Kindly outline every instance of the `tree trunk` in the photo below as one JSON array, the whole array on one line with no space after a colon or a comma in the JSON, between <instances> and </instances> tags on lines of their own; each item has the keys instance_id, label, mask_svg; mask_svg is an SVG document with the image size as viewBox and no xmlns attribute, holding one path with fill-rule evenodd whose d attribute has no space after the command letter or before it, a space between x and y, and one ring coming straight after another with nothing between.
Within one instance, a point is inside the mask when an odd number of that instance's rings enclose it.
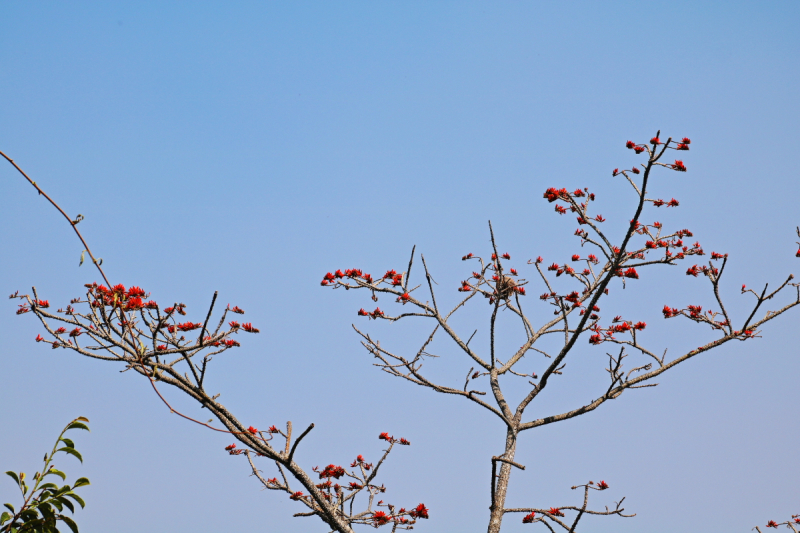
<instances>
[{"instance_id":1,"label":"tree trunk","mask_svg":"<svg viewBox=\"0 0 800 533\"><path fill-rule=\"evenodd\" d=\"M499 533L501 528L505 503L512 466L506 462L497 461L496 463L499 467L499 472L495 483L493 483L494 491L492 502L490 520L488 528L488 533ZM507 433L505 453L500 457L513 461L516 449L516 434L509 428Z\"/></svg>"}]
</instances>

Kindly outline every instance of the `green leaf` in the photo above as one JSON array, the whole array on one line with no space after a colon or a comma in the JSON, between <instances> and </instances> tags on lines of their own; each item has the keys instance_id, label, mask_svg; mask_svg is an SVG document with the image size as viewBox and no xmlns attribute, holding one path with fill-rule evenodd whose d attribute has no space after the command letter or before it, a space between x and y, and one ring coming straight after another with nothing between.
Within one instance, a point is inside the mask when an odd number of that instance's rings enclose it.
<instances>
[{"instance_id":1,"label":"green leaf","mask_svg":"<svg viewBox=\"0 0 800 533\"><path fill-rule=\"evenodd\" d=\"M79 266L83 266L82 265L84 261L85 253L85 249L83 252L82 250Z\"/></svg>"},{"instance_id":2,"label":"green leaf","mask_svg":"<svg viewBox=\"0 0 800 533\"><path fill-rule=\"evenodd\" d=\"M63 506L59 499L58 498L54 498L49 500L47 502L57 508L59 512L63 511Z\"/></svg>"},{"instance_id":3,"label":"green leaf","mask_svg":"<svg viewBox=\"0 0 800 533\"><path fill-rule=\"evenodd\" d=\"M72 489L74 490L76 488L81 486L90 485L90 481L86 478L84 477L80 477L82 478L77 479L73 485Z\"/></svg>"},{"instance_id":4,"label":"green leaf","mask_svg":"<svg viewBox=\"0 0 800 533\"><path fill-rule=\"evenodd\" d=\"M52 474L61 477L65 482L66 478L66 474L65 473L54 468L49 469L44 475L45 476Z\"/></svg>"},{"instance_id":5,"label":"green leaf","mask_svg":"<svg viewBox=\"0 0 800 533\"><path fill-rule=\"evenodd\" d=\"M64 437L63 436L60 440L64 442L67 447L75 448L74 443L71 439Z\"/></svg>"},{"instance_id":6,"label":"green leaf","mask_svg":"<svg viewBox=\"0 0 800 533\"><path fill-rule=\"evenodd\" d=\"M58 486L53 483L50 482L42 484L39 488L40 490L44 490L53 489L57 490Z\"/></svg>"},{"instance_id":7,"label":"green leaf","mask_svg":"<svg viewBox=\"0 0 800 533\"><path fill-rule=\"evenodd\" d=\"M76 501L81 507L81 508L85 508L85 503L83 499L75 493L69 492L70 493L65 493L64 496L68 497Z\"/></svg>"},{"instance_id":8,"label":"green leaf","mask_svg":"<svg viewBox=\"0 0 800 533\"><path fill-rule=\"evenodd\" d=\"M82 416L75 419L77 421L89 422L89 419L85 417Z\"/></svg>"},{"instance_id":9,"label":"green leaf","mask_svg":"<svg viewBox=\"0 0 800 533\"><path fill-rule=\"evenodd\" d=\"M0 525L11 519L12 515L7 512L3 512L1 516L0 514Z\"/></svg>"},{"instance_id":10,"label":"green leaf","mask_svg":"<svg viewBox=\"0 0 800 533\"><path fill-rule=\"evenodd\" d=\"M60 495L57 499L61 504L65 506L73 513L75 512L74 506L71 501L66 498Z\"/></svg>"},{"instance_id":11,"label":"green leaf","mask_svg":"<svg viewBox=\"0 0 800 533\"><path fill-rule=\"evenodd\" d=\"M11 511L12 515L15 514L16 514L14 507L9 503L5 503L4 506L5 507Z\"/></svg>"},{"instance_id":12,"label":"green leaf","mask_svg":"<svg viewBox=\"0 0 800 533\"><path fill-rule=\"evenodd\" d=\"M7 471L6 474L14 479L19 486L20 482L18 475L15 472L11 471Z\"/></svg>"},{"instance_id":13,"label":"green leaf","mask_svg":"<svg viewBox=\"0 0 800 533\"><path fill-rule=\"evenodd\" d=\"M62 514L59 518L66 523L73 533L79 533L78 527L77 525L72 518L69 517Z\"/></svg>"},{"instance_id":14,"label":"green leaf","mask_svg":"<svg viewBox=\"0 0 800 533\"><path fill-rule=\"evenodd\" d=\"M81 422L76 421L74 422L73 422L67 426L66 430L73 429L83 429L87 431L90 431L89 427L85 424Z\"/></svg>"},{"instance_id":15,"label":"green leaf","mask_svg":"<svg viewBox=\"0 0 800 533\"><path fill-rule=\"evenodd\" d=\"M73 455L79 459L82 463L82 457L80 453L76 450L73 448L66 447L62 447L57 450L58 451L62 451L69 454Z\"/></svg>"}]
</instances>

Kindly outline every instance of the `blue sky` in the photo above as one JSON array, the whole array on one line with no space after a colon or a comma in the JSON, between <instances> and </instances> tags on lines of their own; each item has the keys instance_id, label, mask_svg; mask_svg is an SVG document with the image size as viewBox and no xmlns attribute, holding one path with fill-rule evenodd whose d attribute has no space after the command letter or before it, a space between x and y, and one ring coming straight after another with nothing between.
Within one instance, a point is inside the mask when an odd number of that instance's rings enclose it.
<instances>
[{"instance_id":1,"label":"blue sky","mask_svg":"<svg viewBox=\"0 0 800 533\"><path fill-rule=\"evenodd\" d=\"M529 279L527 258L561 261L577 251L571 238L574 223L556 216L541 195L547 187L591 187L610 228L620 230L633 213L633 195L610 171L635 162L625 140L646 141L660 128L663 137L692 137L686 173L658 172L653 195L681 200L681 208L644 215L691 230L707 249L731 254L723 290L738 317L748 309L738 286L775 286L798 268L796 227L799 190L794 144L798 119L798 3L733 2L580 2L228 3L186 2L4 3L0 26L0 149L10 155L70 213L86 216L81 228L113 281L141 285L159 300L181 300L199 317L216 289L222 302L240 305L262 333L216 364L211 386L240 419L256 426L316 423L298 458L307 466L350 462L355 455L378 456L382 430L410 439L414 445L394 452L384 473L388 500L407 506L424 500L432 514L419 531L470 531L484 528L488 506L489 456L501 453L503 427L471 405L399 382L375 369L350 326L368 297L319 288L321 275L336 268L403 269L413 244L425 254L444 299L455 301L457 284L469 273L459 258L467 252L488 253L487 220L492 220L499 242ZM599 507L623 496L636 518L591 521L592 531L740 531L799 512L797 485L797 313L768 324L760 338L705 354L667 374L656 388L630 392L592 414L523 435L517 459L529 468L513 478L508 505L548 507L579 501L569 486L603 478L613 487L595 500ZM93 432L76 438L86 463L60 462L69 475L88 475L87 508L77 516L83 531L323 531L283 494L262 492L241 459L223 453L230 440L169 415L144 381L109 364L83 360L32 342L41 329L30 315L17 317L10 300L2 319L0 468L32 471L63 424L80 414L91 419ZM86 265L78 267L81 248L68 227L8 165L3 165L0 279L6 294L34 286L52 302L65 303L98 276ZM696 324L661 319L662 305L711 304L707 283L676 269L654 270L606 304L646 322L653 347L676 354L714 336ZM602 350L585 346L534 417L586 401L604 384ZM368 323L369 331L401 350L413 349L428 333L423 324ZM444 343L431 373L456 384L470 366ZM463 328L486 327L486 308L465 312ZM11 481L0 483L0 501L15 501ZM503 531L531 529L510 516ZM172 394L177 407L201 415L188 401Z\"/></svg>"}]
</instances>

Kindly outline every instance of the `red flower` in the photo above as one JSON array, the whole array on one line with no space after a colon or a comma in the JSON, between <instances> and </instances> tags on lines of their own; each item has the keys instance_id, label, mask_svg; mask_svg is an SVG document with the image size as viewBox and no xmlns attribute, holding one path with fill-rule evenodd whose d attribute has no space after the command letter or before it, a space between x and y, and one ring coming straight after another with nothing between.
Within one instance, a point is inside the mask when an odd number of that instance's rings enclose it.
<instances>
[{"instance_id":1,"label":"red flower","mask_svg":"<svg viewBox=\"0 0 800 533\"><path fill-rule=\"evenodd\" d=\"M798 251L796 253L796 257L800 257L800 249L798 249Z\"/></svg>"},{"instance_id":2,"label":"red flower","mask_svg":"<svg viewBox=\"0 0 800 533\"><path fill-rule=\"evenodd\" d=\"M399 443L399 444L404 445L408 445L412 444L408 440L404 438L400 438Z\"/></svg>"},{"instance_id":3,"label":"red flower","mask_svg":"<svg viewBox=\"0 0 800 533\"><path fill-rule=\"evenodd\" d=\"M510 260L511 258L510 254L506 253L505 253L500 257L503 257L505 259Z\"/></svg>"},{"instance_id":4,"label":"red flower","mask_svg":"<svg viewBox=\"0 0 800 533\"><path fill-rule=\"evenodd\" d=\"M510 270L510 274L514 276L518 275L518 273L516 269L512 268Z\"/></svg>"},{"instance_id":5,"label":"red flower","mask_svg":"<svg viewBox=\"0 0 800 533\"><path fill-rule=\"evenodd\" d=\"M355 482L349 482L349 486L345 488L347 488L349 490L355 490L363 488L363 486Z\"/></svg>"},{"instance_id":6,"label":"red flower","mask_svg":"<svg viewBox=\"0 0 800 533\"><path fill-rule=\"evenodd\" d=\"M634 149L634 151L638 154L642 153L645 149L644 147L640 146L636 146Z\"/></svg>"},{"instance_id":7,"label":"red flower","mask_svg":"<svg viewBox=\"0 0 800 533\"><path fill-rule=\"evenodd\" d=\"M601 335L599 334L595 334L591 336L590 337L589 342L590 344L594 344L596 345L601 343L603 339Z\"/></svg>"},{"instance_id":8,"label":"red flower","mask_svg":"<svg viewBox=\"0 0 800 533\"><path fill-rule=\"evenodd\" d=\"M240 328L240 324L236 321L232 321L228 323L231 329L236 329Z\"/></svg>"},{"instance_id":9,"label":"red flower","mask_svg":"<svg viewBox=\"0 0 800 533\"><path fill-rule=\"evenodd\" d=\"M563 215L564 214L567 212L566 208L558 204L556 204L555 207L555 211L558 213Z\"/></svg>"},{"instance_id":10,"label":"red flower","mask_svg":"<svg viewBox=\"0 0 800 533\"><path fill-rule=\"evenodd\" d=\"M679 314L680 314L679 310L674 308L671 308L668 306L666 304L662 310L662 314L663 313L665 318L670 318Z\"/></svg>"},{"instance_id":11,"label":"red flower","mask_svg":"<svg viewBox=\"0 0 800 533\"><path fill-rule=\"evenodd\" d=\"M358 311L358 315L361 316L367 316L370 314L362 308Z\"/></svg>"},{"instance_id":12,"label":"red flower","mask_svg":"<svg viewBox=\"0 0 800 533\"><path fill-rule=\"evenodd\" d=\"M523 518L522 523L530 523L534 522L535 518L535 514L536 513L532 512L531 513L527 515Z\"/></svg>"},{"instance_id":13,"label":"red flower","mask_svg":"<svg viewBox=\"0 0 800 533\"><path fill-rule=\"evenodd\" d=\"M409 513L412 518L417 518L428 519L429 517L428 513L429 509L428 510L422 502L416 508L411 510Z\"/></svg>"},{"instance_id":14,"label":"red flower","mask_svg":"<svg viewBox=\"0 0 800 533\"><path fill-rule=\"evenodd\" d=\"M326 286L330 283L326 280L322 280L320 283L321 286Z\"/></svg>"},{"instance_id":15,"label":"red flower","mask_svg":"<svg viewBox=\"0 0 800 533\"><path fill-rule=\"evenodd\" d=\"M242 329L247 332L254 333L258 333L261 331L258 329L253 327L251 323L245 323L242 325Z\"/></svg>"},{"instance_id":16,"label":"red flower","mask_svg":"<svg viewBox=\"0 0 800 533\"><path fill-rule=\"evenodd\" d=\"M604 222L606 220L602 215L598 214L595 218L596 221L599 222Z\"/></svg>"},{"instance_id":17,"label":"red flower","mask_svg":"<svg viewBox=\"0 0 800 533\"><path fill-rule=\"evenodd\" d=\"M676 150L688 151L689 150L689 146L688 145L684 143L681 143L677 145Z\"/></svg>"},{"instance_id":18,"label":"red flower","mask_svg":"<svg viewBox=\"0 0 800 533\"><path fill-rule=\"evenodd\" d=\"M537 256L536 263L538 264L543 262L543 259L540 255L538 258Z\"/></svg>"},{"instance_id":19,"label":"red flower","mask_svg":"<svg viewBox=\"0 0 800 533\"><path fill-rule=\"evenodd\" d=\"M636 146L634 142L629 140L626 142L626 146L628 149L632 149Z\"/></svg>"},{"instance_id":20,"label":"red flower","mask_svg":"<svg viewBox=\"0 0 800 533\"><path fill-rule=\"evenodd\" d=\"M157 351L163 351L167 350L167 346L163 344L159 345L156 348Z\"/></svg>"},{"instance_id":21,"label":"red flower","mask_svg":"<svg viewBox=\"0 0 800 533\"><path fill-rule=\"evenodd\" d=\"M372 318L376 318L379 316L383 316L384 314L384 312L377 307L376 308L370 315Z\"/></svg>"},{"instance_id":22,"label":"red flower","mask_svg":"<svg viewBox=\"0 0 800 533\"><path fill-rule=\"evenodd\" d=\"M596 264L599 262L597 258L594 254L590 254L587 259L592 262Z\"/></svg>"},{"instance_id":23,"label":"red flower","mask_svg":"<svg viewBox=\"0 0 800 533\"><path fill-rule=\"evenodd\" d=\"M329 272L324 276L324 280L333 281L336 279L333 273Z\"/></svg>"},{"instance_id":24,"label":"red flower","mask_svg":"<svg viewBox=\"0 0 800 533\"><path fill-rule=\"evenodd\" d=\"M74 338L77 337L83 333L80 329L81 328L74 328L69 334L69 336Z\"/></svg>"},{"instance_id":25,"label":"red flower","mask_svg":"<svg viewBox=\"0 0 800 533\"><path fill-rule=\"evenodd\" d=\"M320 479L334 477L332 478L338 479L346 474L346 473L343 467L330 464L319 474Z\"/></svg>"},{"instance_id":26,"label":"red flower","mask_svg":"<svg viewBox=\"0 0 800 533\"><path fill-rule=\"evenodd\" d=\"M612 176L616 176L619 172L619 169L617 168L615 168L612 174Z\"/></svg>"},{"instance_id":27,"label":"red flower","mask_svg":"<svg viewBox=\"0 0 800 533\"><path fill-rule=\"evenodd\" d=\"M145 291L139 287L137 286L133 286L128 289L127 294L128 298L141 297L145 297L146 295Z\"/></svg>"},{"instance_id":28,"label":"red flower","mask_svg":"<svg viewBox=\"0 0 800 533\"><path fill-rule=\"evenodd\" d=\"M553 264L549 266L547 270L550 271L555 271L559 269L559 265L555 263L553 263Z\"/></svg>"},{"instance_id":29,"label":"red flower","mask_svg":"<svg viewBox=\"0 0 800 533\"><path fill-rule=\"evenodd\" d=\"M577 254L573 254L571 258L572 261L578 261L580 260L580 256Z\"/></svg>"},{"instance_id":30,"label":"red flower","mask_svg":"<svg viewBox=\"0 0 800 533\"><path fill-rule=\"evenodd\" d=\"M383 511L378 511L373 513L372 520L375 522L376 526L386 525L390 520L390 517Z\"/></svg>"},{"instance_id":31,"label":"red flower","mask_svg":"<svg viewBox=\"0 0 800 533\"><path fill-rule=\"evenodd\" d=\"M247 430L248 432L254 435L259 431L251 425Z\"/></svg>"},{"instance_id":32,"label":"red flower","mask_svg":"<svg viewBox=\"0 0 800 533\"><path fill-rule=\"evenodd\" d=\"M410 299L410 295L407 293L405 293L401 295L398 300L402 300L404 302L408 301Z\"/></svg>"},{"instance_id":33,"label":"red flower","mask_svg":"<svg viewBox=\"0 0 800 533\"><path fill-rule=\"evenodd\" d=\"M379 439L381 440L385 440L391 442L393 439L393 437L389 436L388 432L384 432L379 435Z\"/></svg>"},{"instance_id":34,"label":"red flower","mask_svg":"<svg viewBox=\"0 0 800 533\"><path fill-rule=\"evenodd\" d=\"M236 444L231 444L225 447L226 452L232 450L236 448Z\"/></svg>"},{"instance_id":35,"label":"red flower","mask_svg":"<svg viewBox=\"0 0 800 533\"><path fill-rule=\"evenodd\" d=\"M243 314L245 313L244 310L243 310L237 306L235 306L231 309L231 312L239 314Z\"/></svg>"},{"instance_id":36,"label":"red flower","mask_svg":"<svg viewBox=\"0 0 800 533\"><path fill-rule=\"evenodd\" d=\"M158 306L157 302L151 300L144 304L145 309L146 308L151 309L156 309L159 307Z\"/></svg>"},{"instance_id":37,"label":"red flower","mask_svg":"<svg viewBox=\"0 0 800 533\"><path fill-rule=\"evenodd\" d=\"M141 298L137 297L133 297L126 302L125 309L129 311L134 311L143 308L145 304L144 303Z\"/></svg>"},{"instance_id":38,"label":"red flower","mask_svg":"<svg viewBox=\"0 0 800 533\"><path fill-rule=\"evenodd\" d=\"M639 174L640 172L638 168L636 167L634 167L630 170L635 174Z\"/></svg>"},{"instance_id":39,"label":"red flower","mask_svg":"<svg viewBox=\"0 0 800 533\"><path fill-rule=\"evenodd\" d=\"M630 267L632 268L628 268L624 273L624 276L628 278L638 279L639 278L638 274L635 269L636 268Z\"/></svg>"},{"instance_id":40,"label":"red flower","mask_svg":"<svg viewBox=\"0 0 800 533\"><path fill-rule=\"evenodd\" d=\"M777 528L778 528L778 524L773 520L771 520L767 523L766 527Z\"/></svg>"},{"instance_id":41,"label":"red flower","mask_svg":"<svg viewBox=\"0 0 800 533\"><path fill-rule=\"evenodd\" d=\"M660 139L657 137L653 137L650 141L651 144L657 145L661 144Z\"/></svg>"},{"instance_id":42,"label":"red flower","mask_svg":"<svg viewBox=\"0 0 800 533\"><path fill-rule=\"evenodd\" d=\"M39 334L37 334L36 341L36 342L40 342L44 341L44 338Z\"/></svg>"},{"instance_id":43,"label":"red flower","mask_svg":"<svg viewBox=\"0 0 800 533\"><path fill-rule=\"evenodd\" d=\"M66 332L66 329L63 327L59 327L56 331L55 329L55 334L62 334Z\"/></svg>"},{"instance_id":44,"label":"red flower","mask_svg":"<svg viewBox=\"0 0 800 533\"><path fill-rule=\"evenodd\" d=\"M679 202L676 199L672 198L667 204L668 207L675 207L679 206Z\"/></svg>"},{"instance_id":45,"label":"red flower","mask_svg":"<svg viewBox=\"0 0 800 533\"><path fill-rule=\"evenodd\" d=\"M39 300L37 303L38 307L44 308L48 308L49 306L49 301L47 300Z\"/></svg>"},{"instance_id":46,"label":"red flower","mask_svg":"<svg viewBox=\"0 0 800 533\"><path fill-rule=\"evenodd\" d=\"M548 513L554 516L559 516L561 517L566 516L560 510L559 508L555 508L551 507Z\"/></svg>"},{"instance_id":47,"label":"red flower","mask_svg":"<svg viewBox=\"0 0 800 533\"><path fill-rule=\"evenodd\" d=\"M701 271L698 267L697 265L694 265L688 269L686 273L687 275L691 275L695 277L699 276L698 275Z\"/></svg>"},{"instance_id":48,"label":"red flower","mask_svg":"<svg viewBox=\"0 0 800 533\"><path fill-rule=\"evenodd\" d=\"M181 324L177 324L176 328L181 331L185 331L183 332L189 331L203 327L201 323L197 323L188 322Z\"/></svg>"},{"instance_id":49,"label":"red flower","mask_svg":"<svg viewBox=\"0 0 800 533\"><path fill-rule=\"evenodd\" d=\"M634 324L633 328L636 330L641 330L645 329L646 325L646 323L641 321Z\"/></svg>"},{"instance_id":50,"label":"red flower","mask_svg":"<svg viewBox=\"0 0 800 533\"><path fill-rule=\"evenodd\" d=\"M711 258L712 260L716 260L724 258L725 256L722 254L717 253L712 251Z\"/></svg>"},{"instance_id":51,"label":"red flower","mask_svg":"<svg viewBox=\"0 0 800 533\"><path fill-rule=\"evenodd\" d=\"M234 340L229 339L222 342L228 347L232 347L241 346L239 342Z\"/></svg>"},{"instance_id":52,"label":"red flower","mask_svg":"<svg viewBox=\"0 0 800 533\"><path fill-rule=\"evenodd\" d=\"M299 492L299 491L290 495L290 499L297 501L303 498L303 492Z\"/></svg>"},{"instance_id":53,"label":"red flower","mask_svg":"<svg viewBox=\"0 0 800 533\"><path fill-rule=\"evenodd\" d=\"M600 490L604 490L609 488L608 484L603 480L601 480L597 485Z\"/></svg>"},{"instance_id":54,"label":"red flower","mask_svg":"<svg viewBox=\"0 0 800 533\"><path fill-rule=\"evenodd\" d=\"M515 287L515 291L519 294L524 296L526 293L524 287L523 287L517 286L519 287Z\"/></svg>"},{"instance_id":55,"label":"red flower","mask_svg":"<svg viewBox=\"0 0 800 533\"><path fill-rule=\"evenodd\" d=\"M585 195L584 191L580 189L577 189L571 194L575 197L581 197L585 196Z\"/></svg>"},{"instance_id":56,"label":"red flower","mask_svg":"<svg viewBox=\"0 0 800 533\"><path fill-rule=\"evenodd\" d=\"M467 260L472 258L473 256L473 254L471 253L469 253L462 257L462 260Z\"/></svg>"},{"instance_id":57,"label":"red flower","mask_svg":"<svg viewBox=\"0 0 800 533\"><path fill-rule=\"evenodd\" d=\"M681 160L675 160L674 164L672 166L673 169L679 171L685 172L687 170L684 164Z\"/></svg>"},{"instance_id":58,"label":"red flower","mask_svg":"<svg viewBox=\"0 0 800 533\"><path fill-rule=\"evenodd\" d=\"M689 138L685 137L681 140L681 143L688 145L691 144L691 140Z\"/></svg>"}]
</instances>

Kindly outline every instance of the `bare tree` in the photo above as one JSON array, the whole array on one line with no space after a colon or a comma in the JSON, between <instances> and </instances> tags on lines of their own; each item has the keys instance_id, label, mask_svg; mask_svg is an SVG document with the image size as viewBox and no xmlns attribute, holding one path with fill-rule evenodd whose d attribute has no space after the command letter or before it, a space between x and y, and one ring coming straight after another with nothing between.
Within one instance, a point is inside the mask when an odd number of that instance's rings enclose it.
<instances>
[{"instance_id":1,"label":"bare tree","mask_svg":"<svg viewBox=\"0 0 800 533\"><path fill-rule=\"evenodd\" d=\"M525 431L584 415L631 389L655 386L656 377L697 355L731 341L746 341L757 336L762 325L800 304L800 290L790 274L774 291L741 288L741 293L755 298L750 313L738 319L729 315L720 295L720 281L729 257L713 252L707 264L693 264L685 273L691 277L706 276L717 309L704 311L700 304L681 308L663 307L664 318L682 317L709 326L716 336L701 346L672 358L643 342L645 323L616 316L610 320L601 318L599 305L613 282L632 283L645 268L676 264L692 256L706 255L699 243L683 243L694 235L688 229L665 230L659 222L647 224L640 219L646 205L678 207L679 201L648 198L648 183L657 167L684 173L687 168L681 159L668 164L661 161L667 150L689 151L690 139L660 141L660 132L647 143L626 142L627 148L647 156L646 162L629 170L614 169L613 176L623 176L636 193L637 201L627 230L615 239L600 228L606 218L591 211L596 196L587 189L547 188L543 197L555 206L556 214L575 213L579 227L574 235L580 246L593 252L585 256L573 254L570 262L545 266L541 257L530 261L545 291L539 298L553 307L553 318L535 326L521 304L529 282L518 278L518 271L507 266L511 254L500 253L490 222L489 227L491 249L485 258L468 253L461 260L477 262L478 267L457 289L465 295L447 311L438 305L433 280L423 254L421 258L424 282L414 287L409 280L415 257L413 249L406 272L387 271L380 279L356 269L326 273L322 286L369 291L374 301L382 293L411 308L393 317L377 307L374 311L359 310L358 314L369 319L395 321L412 317L428 319L433 327L416 353L400 354L354 325L365 347L384 372L440 393L460 396L495 415L505 427L505 446L501 453L491 458L489 533L499 533L505 513L528 513L523 522L541 522L552 530L560 528L572 532L586 513L624 516L621 501L612 509L594 513L585 507L590 488L606 489L607 483L585 485L584 506L545 509L504 507L512 468L525 469L514 460L520 435ZM573 409L536 419L525 419L525 411L564 369L569 355L577 350L580 337L592 345L616 345L607 355L609 380L604 391L587 404L578 403ZM434 356L426 350L437 334L450 340L466 360L464 385L433 382L422 370L424 360ZM451 317L467 305L489 300L488 351L470 345L477 329L470 328L465 334L453 327ZM502 317L517 323L526 340L521 347L510 353L499 353L497 325ZM798 292L786 305L756 317L763 304L791 285ZM529 390L514 406L504 392L503 384L520 379L528 382ZM534 355L545 368L540 375L519 368ZM556 291L553 278L563 276L573 285L569 291ZM542 342L549 338L562 338L555 350L543 349ZM573 521L561 521L564 509L575 512ZM631 355L637 359L633 366L626 363Z\"/></svg>"},{"instance_id":2,"label":"bare tree","mask_svg":"<svg viewBox=\"0 0 800 533\"><path fill-rule=\"evenodd\" d=\"M224 308L215 326L211 321L217 297L216 291L203 321L194 322L180 318L187 315L186 304L176 302L166 307L160 305L138 286L111 285L102 267L102 260L95 257L77 227L83 217L70 218L56 203L7 156L0 152L71 224L84 247L81 262L87 253L107 284L89 283L85 285L85 296L73 299L66 307L51 312L49 300L41 299L34 286L31 295L15 293L10 298L23 300L16 312L19 316L31 312L40 320L48 338L38 335L35 341L49 344L52 349L66 349L97 360L114 362L146 378L152 389L172 413L212 430L229 434L245 448L232 444L224 448L230 455L244 455L254 476L269 490L283 492L306 509L294 515L299 517L318 516L332 532L352 533L354 525L391 526L393 531L412 528L418 519L427 519L429 512L424 503L407 509L375 499L387 489L376 481L379 470L396 444L410 445L408 440L381 433L378 437L388 445L379 460L372 464L359 454L348 469L332 463L323 469L304 470L295 460L298 445L313 428L313 423L293 439L292 422L287 422L285 431L273 426L261 431L240 421L205 388L205 380L213 358L239 346L238 334L260 332L251 324L227 319L245 312L237 306ZM210 412L213 418L205 422L181 413L172 407L159 389L162 383L184 392ZM277 477L266 477L255 462L259 457L273 461ZM224 428L212 426L215 418Z\"/></svg>"},{"instance_id":3,"label":"bare tree","mask_svg":"<svg viewBox=\"0 0 800 533\"><path fill-rule=\"evenodd\" d=\"M630 389L654 386L653 378L694 356L732 340L745 341L757 336L761 325L800 304L800 291L790 275L774 292L741 289L756 298L751 313L735 327L720 297L719 284L728 256L714 253L707 265L692 265L686 274L696 277L702 274L709 280L718 310L703 312L701 305L663 309L664 318L684 317L709 326L718 336L702 346L669 360L641 342L646 323L615 317L601 326L599 302L615 279L623 284L639 278L638 270L657 265L674 265L688 257L705 255L700 243L684 244L682 240L693 236L689 230L664 231L660 223L646 224L639 221L645 205L676 207L679 202L646 198L648 182L656 166L682 172L687 170L681 159L669 164L660 162L667 149L689 150L690 140L660 142L658 133L648 144L627 143L628 148L647 155L647 161L634 169L613 172L627 179L638 197L632 222L619 240L614 241L599 228L605 218L589 213L596 196L588 190L547 189L544 196L559 214L576 213L580 228L574 233L581 245L593 248L589 256L571 255L572 264L585 264L585 268L556 263L544 268L542 258L530 261L547 291L539 297L553 308L553 318L535 327L521 306L528 282L505 264L511 255L499 253L491 223L489 227L492 249L486 258L468 254L461 259L475 261L479 266L457 289L466 295L449 311L439 309L428 264L421 258L428 296L418 296L421 285L409 284L415 250L405 272L387 271L380 279L358 269L325 274L322 286L369 291L375 301L381 293L412 309L393 317L378 308L370 312L361 309L357 314L373 319L394 321L413 316L432 320L432 330L418 351L407 356L388 349L367 333L355 328L382 371L435 391L463 397L499 417L505 428L505 448L491 459L489 533L499 532L505 513L524 513L523 523L538 523L550 530L574 531L584 515L625 515L622 500L600 511L588 508L589 493L609 489L606 481L583 483L583 503L556 507L506 508L505 504L512 468L525 469L514 460L519 436L524 431L585 414ZM95 359L115 362L144 377L171 412L210 429L231 434L244 448L231 444L227 453L246 456L251 470L265 488L286 493L306 508L295 516L319 516L331 531L352 532L355 525L392 526L392 530L411 529L419 518L429 518L425 504L406 509L374 499L386 489L374 479L395 444L409 444L408 440L381 433L379 437L389 445L374 466L359 455L348 469L335 464L308 472L293 460L300 441L314 428L313 423L294 439L290 421L285 431L273 425L264 431L244 424L204 389L204 381L213 358L239 346L239 333L259 333L251 324L228 319L245 312L237 307L226 307L212 323L216 292L203 321L185 321L186 305L176 302L164 308L140 288L111 284L77 228L83 217L71 218L9 158L0 152L70 223L106 284L87 283L85 295L54 313L33 287L31 295L15 293L10 297L22 299L17 314L34 313L48 333L35 339ZM591 345L617 345L607 356L609 381L605 391L589 403L539 419L524 419L525 410L563 369L567 358L583 333ZM435 383L422 372L422 362L433 355L426 350L438 332L451 340L467 359L465 385ZM482 298L490 304L488 353L469 345L475 333L465 337L450 323L453 313ZM207 423L176 411L161 393L159 385L166 384L190 396L213 416ZM525 343L512 353L500 353L496 338L498 321L512 318L524 334ZM787 304L756 319L760 306L790 285L798 294ZM530 389L514 407L508 401L501 385L515 379L526 380ZM519 367L528 353L545 358L541 377ZM255 464L260 456L273 462L278 476L268 478ZM572 290L555 291L550 272L570 280ZM548 351L541 341L548 338L563 338L557 349ZM624 360L631 355L643 360L630 368ZM357 495L365 496L364 506L354 509ZM216 418L224 428L211 425ZM294 490L296 481L305 491Z\"/></svg>"}]
</instances>

